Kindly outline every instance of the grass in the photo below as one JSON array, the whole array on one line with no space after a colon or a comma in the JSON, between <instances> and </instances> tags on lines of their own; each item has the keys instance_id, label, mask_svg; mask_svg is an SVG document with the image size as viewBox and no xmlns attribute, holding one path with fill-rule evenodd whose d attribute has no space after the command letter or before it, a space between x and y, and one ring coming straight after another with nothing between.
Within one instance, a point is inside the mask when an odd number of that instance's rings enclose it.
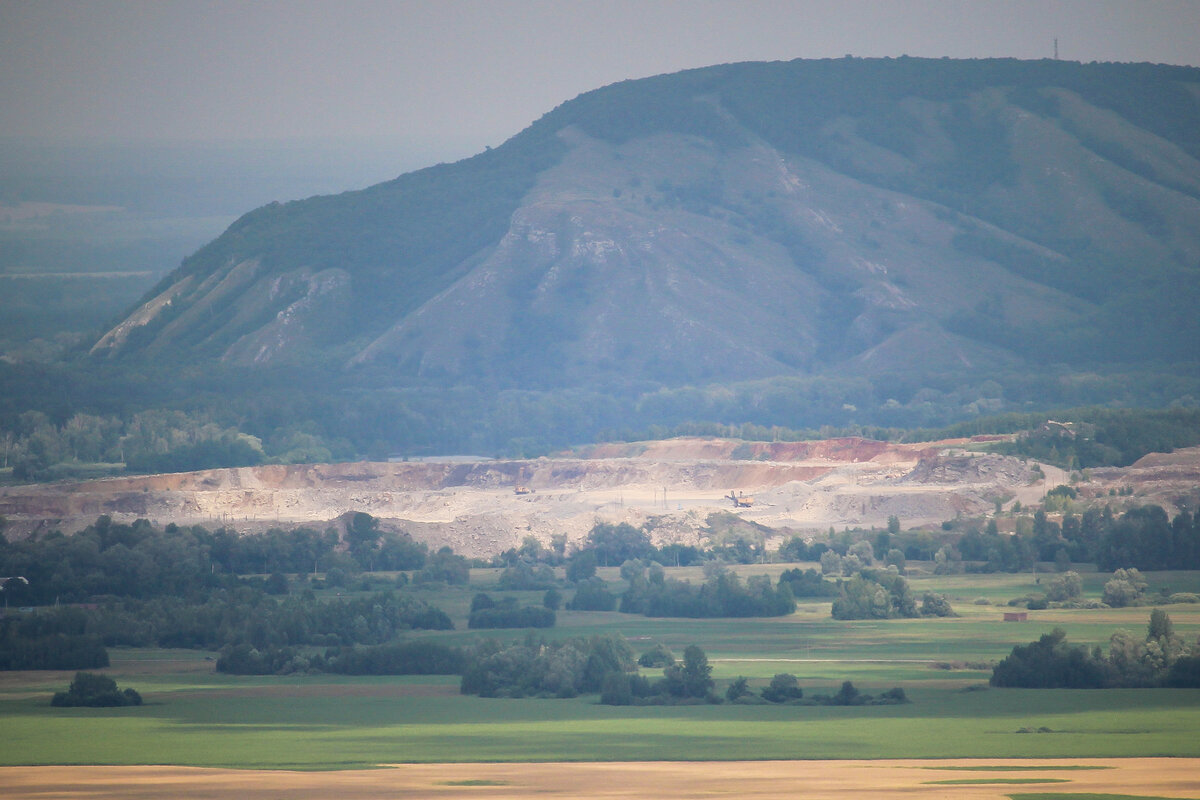
<instances>
[{"instance_id":1,"label":"grass","mask_svg":"<svg viewBox=\"0 0 1200 800\"><path fill-rule=\"evenodd\" d=\"M488 700L458 695L447 679L345 678L334 682L318 676L297 679L228 679L218 685L184 690L176 678L157 689L143 680L147 706L129 709L51 709L46 696L2 699L4 725L10 734L0 757L1 764L113 764L152 763L253 768L332 769L381 763L459 761L697 760L869 758L1200 756L1194 733L1200 726L1200 691L1164 690L1081 692L1005 690L965 693L949 689L911 688L912 705L884 707L720 706L621 708L596 705L593 697L568 700ZM1020 729L1049 727L1055 733L1028 735Z\"/></svg>"},{"instance_id":2,"label":"grass","mask_svg":"<svg viewBox=\"0 0 1200 800\"><path fill-rule=\"evenodd\" d=\"M494 700L459 695L457 676L356 677L325 675L270 677L227 676L213 673L212 653L114 649L109 675L144 694L146 706L120 709L54 709L49 695L66 687L71 673L0 673L0 722L7 734L0 765L73 764L165 764L283 769L338 769L399 762L698 760L946 758L1200 757L1200 690L1045 691L986 688L988 669L934 669L931 662L991 661L1058 625L1067 629L1071 642L1103 644L1117 627L1144 631L1149 609L1034 611L1028 624L1003 623L995 606L958 605L962 617L947 619L838 622L829 618L828 604L813 603L787 618L736 620L665 620L610 613L560 612L559 627L537 634L555 638L613 632L627 636L637 653L662 641L678 654L690 643L700 643L712 661L719 691L738 674L760 687L779 671L796 674L807 693L826 693L848 678L867 694L902 685L912 704L881 707L761 706L608 707L596 704L595 698ZM1200 633L1200 607L1169 607L1177 632L1188 642ZM483 635L460 626L457 631L422 634L462 642ZM993 581L1011 590L1013 576L969 576L982 589ZM486 635L512 640L525 635L519 631L490 631Z\"/></svg>"}]
</instances>

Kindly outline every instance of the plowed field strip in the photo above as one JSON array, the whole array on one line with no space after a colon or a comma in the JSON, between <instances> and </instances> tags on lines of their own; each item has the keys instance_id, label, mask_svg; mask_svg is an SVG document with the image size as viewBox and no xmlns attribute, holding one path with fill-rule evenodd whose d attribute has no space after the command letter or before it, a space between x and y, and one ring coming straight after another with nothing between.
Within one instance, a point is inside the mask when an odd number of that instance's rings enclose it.
<instances>
[{"instance_id":1,"label":"plowed field strip","mask_svg":"<svg viewBox=\"0 0 1200 800\"><path fill-rule=\"evenodd\" d=\"M1101 793L1200 799L1200 759L1059 759L1052 761L982 760L563 763L455 764L396 765L385 769L325 772L253 771L146 766L126 767L12 767L0 769L0 783L8 800L68 798L75 800L106 800L171 797L180 800L225 800L230 797L259 800L284 796L297 800L337 797L341 800L366 800L370 798L499 798L505 800L535 796L589 799L633 797L677 798L683 800L724 796L755 800L801 796L808 800L929 798L1002 799L1013 791L1011 784L930 786L931 768L970 768L982 780L988 766L997 767L997 779L1011 780L1026 765L1036 779L1066 781L1055 785L1073 793ZM1078 769L1083 766L1107 769Z\"/></svg>"}]
</instances>

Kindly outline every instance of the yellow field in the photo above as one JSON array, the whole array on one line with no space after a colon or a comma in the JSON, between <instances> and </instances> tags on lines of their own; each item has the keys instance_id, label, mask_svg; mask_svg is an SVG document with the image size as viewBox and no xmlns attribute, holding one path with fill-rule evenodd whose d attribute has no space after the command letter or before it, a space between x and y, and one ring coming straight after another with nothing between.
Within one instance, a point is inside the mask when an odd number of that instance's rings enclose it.
<instances>
[{"instance_id":1,"label":"yellow field","mask_svg":"<svg viewBox=\"0 0 1200 800\"><path fill-rule=\"evenodd\" d=\"M1050 760L998 760L561 763L451 764L397 765L383 769L333 772L250 771L172 767L0 767L0 785L7 800L106 800L171 797L177 800L266 800L272 798L362 800L377 798L484 798L506 800L531 797L610 798L798 798L817 800L928 798L1002 800L1013 793L1038 792L1102 793L1179 798L1200 798L1200 759L1062 759Z\"/></svg>"}]
</instances>

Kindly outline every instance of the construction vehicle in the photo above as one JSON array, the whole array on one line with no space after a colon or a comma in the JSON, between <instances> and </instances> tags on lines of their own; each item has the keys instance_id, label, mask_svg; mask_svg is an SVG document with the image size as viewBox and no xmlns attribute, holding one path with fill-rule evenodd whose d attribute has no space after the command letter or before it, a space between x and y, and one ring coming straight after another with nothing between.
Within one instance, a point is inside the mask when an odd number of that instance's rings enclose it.
<instances>
[{"instance_id":1,"label":"construction vehicle","mask_svg":"<svg viewBox=\"0 0 1200 800\"><path fill-rule=\"evenodd\" d=\"M754 502L754 496L745 496L740 491L735 495L732 489L726 498L731 500L735 508L748 508L753 506Z\"/></svg>"}]
</instances>

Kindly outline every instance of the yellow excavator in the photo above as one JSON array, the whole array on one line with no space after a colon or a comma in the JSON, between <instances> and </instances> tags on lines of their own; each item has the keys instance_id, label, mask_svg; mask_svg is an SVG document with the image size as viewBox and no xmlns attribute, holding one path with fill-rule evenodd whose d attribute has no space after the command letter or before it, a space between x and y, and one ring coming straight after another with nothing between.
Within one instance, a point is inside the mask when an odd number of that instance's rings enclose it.
<instances>
[{"instance_id":1,"label":"yellow excavator","mask_svg":"<svg viewBox=\"0 0 1200 800\"><path fill-rule=\"evenodd\" d=\"M754 496L745 496L740 491L736 494L731 490L727 498L731 500L735 508L748 508L753 506L754 502Z\"/></svg>"}]
</instances>

